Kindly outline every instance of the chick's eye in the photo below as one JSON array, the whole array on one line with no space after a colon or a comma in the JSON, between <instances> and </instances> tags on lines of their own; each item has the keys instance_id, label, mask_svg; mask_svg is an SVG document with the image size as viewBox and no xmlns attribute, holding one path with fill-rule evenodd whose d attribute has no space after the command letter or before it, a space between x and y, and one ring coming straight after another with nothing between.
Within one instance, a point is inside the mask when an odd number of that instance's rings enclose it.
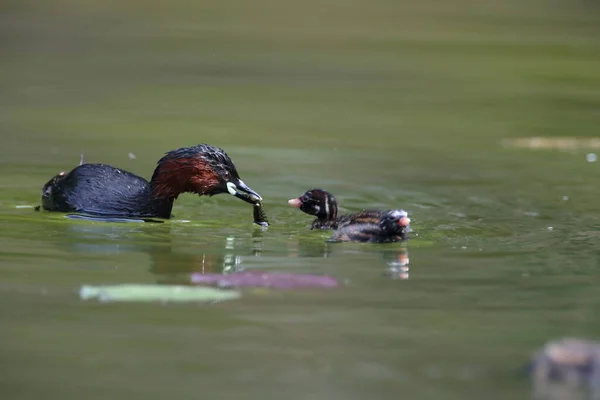
<instances>
[{"instance_id":1,"label":"chick's eye","mask_svg":"<svg viewBox=\"0 0 600 400\"><path fill-rule=\"evenodd\" d=\"M309 199L310 198L306 195L303 195L301 198L301 200L303 203L308 201Z\"/></svg>"}]
</instances>

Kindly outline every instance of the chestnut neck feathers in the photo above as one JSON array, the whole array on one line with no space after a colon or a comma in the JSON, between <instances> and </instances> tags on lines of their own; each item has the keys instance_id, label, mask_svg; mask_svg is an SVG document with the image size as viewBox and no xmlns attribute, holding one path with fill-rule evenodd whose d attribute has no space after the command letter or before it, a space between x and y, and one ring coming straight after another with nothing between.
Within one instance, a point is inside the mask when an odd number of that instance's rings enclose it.
<instances>
[{"instance_id":1,"label":"chestnut neck feathers","mask_svg":"<svg viewBox=\"0 0 600 400\"><path fill-rule=\"evenodd\" d=\"M193 147L182 148L168 152L158 162L150 182L153 196L157 199L175 199L182 193L189 192L201 195L211 195L227 191L226 182L232 178L239 179L237 171L232 161L222 149L205 144L201 144Z\"/></svg>"}]
</instances>

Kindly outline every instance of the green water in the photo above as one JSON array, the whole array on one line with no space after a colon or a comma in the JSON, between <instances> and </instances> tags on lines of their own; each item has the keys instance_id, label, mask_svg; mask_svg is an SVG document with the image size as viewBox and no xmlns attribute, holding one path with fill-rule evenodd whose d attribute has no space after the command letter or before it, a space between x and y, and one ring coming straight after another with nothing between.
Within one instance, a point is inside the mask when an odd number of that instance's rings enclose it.
<instances>
[{"instance_id":1,"label":"green water","mask_svg":"<svg viewBox=\"0 0 600 400\"><path fill-rule=\"evenodd\" d=\"M595 137L600 125L600 9L590 1L376 1L134 2L61 0L53 2L7 2L0 11L2 56L0 60L0 393L4 399L206 398L369 399L528 399L530 387L520 370L532 352L548 340L561 336L600 337L600 259L598 203L599 162L586 162L586 154L597 150L520 149L505 145L509 139L525 137ZM204 142L226 148L245 182L262 195L271 226L265 232L252 224L252 207L226 194L204 199L186 193L176 201L173 220L163 224L108 224L80 221L16 206L38 205L42 185L55 174L78 164L81 150L88 162L105 162L148 178L164 151ZM288 291L244 290L242 299L215 304L102 304L78 299L82 284L147 283L185 283L188 273L241 269L330 274L345 283L341 289ZM325 244L328 233L308 231L312 219L287 205L287 200L314 186L333 191L345 212L367 207L407 209L415 232L407 245ZM411 271L401 275L389 265L408 251Z\"/></svg>"}]
</instances>

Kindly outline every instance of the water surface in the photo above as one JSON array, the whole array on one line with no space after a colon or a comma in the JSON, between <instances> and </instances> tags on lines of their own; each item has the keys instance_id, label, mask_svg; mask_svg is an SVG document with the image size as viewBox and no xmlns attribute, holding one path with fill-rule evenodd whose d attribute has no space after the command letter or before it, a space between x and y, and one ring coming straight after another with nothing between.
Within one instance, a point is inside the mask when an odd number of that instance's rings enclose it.
<instances>
[{"instance_id":1,"label":"water surface","mask_svg":"<svg viewBox=\"0 0 600 400\"><path fill-rule=\"evenodd\" d=\"M532 352L548 340L564 335L600 337L598 188L599 163L585 161L592 149L527 149L511 147L509 139L528 137L594 137L600 124L600 67L598 10L592 3L509 1L475 5L465 1L305 3L263 2L176 2L172 5L105 2L56 2L54 9L37 2L17 2L3 11L0 110L0 309L0 390L5 398L182 398L397 399L489 399L528 398L529 387L520 370ZM149 178L156 162L167 150L203 142L226 148L245 182L262 195L271 226L265 231L252 224L252 207L226 194L204 199L187 193L176 200L173 219L163 224L85 222L17 206L38 205L42 185L57 173L77 165L82 150L87 161L109 163ZM191 272L227 272L240 269L329 274L345 283L340 289L287 291L243 290L243 299L215 304L102 304L79 300L81 284L184 283ZM328 233L309 231L311 219L286 203L313 186L333 191L345 213L367 207L407 209L415 232L408 244L327 244ZM393 266L408 253L410 272L402 273Z\"/></svg>"}]
</instances>

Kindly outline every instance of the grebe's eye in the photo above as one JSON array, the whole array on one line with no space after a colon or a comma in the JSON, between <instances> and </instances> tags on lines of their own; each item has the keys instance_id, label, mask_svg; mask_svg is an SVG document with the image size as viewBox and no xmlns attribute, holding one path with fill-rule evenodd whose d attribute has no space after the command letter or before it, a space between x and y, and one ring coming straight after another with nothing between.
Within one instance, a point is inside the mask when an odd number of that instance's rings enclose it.
<instances>
[{"instance_id":1,"label":"grebe's eye","mask_svg":"<svg viewBox=\"0 0 600 400\"><path fill-rule=\"evenodd\" d=\"M230 178L230 172L228 171L224 171L223 176L225 180L229 180Z\"/></svg>"}]
</instances>

